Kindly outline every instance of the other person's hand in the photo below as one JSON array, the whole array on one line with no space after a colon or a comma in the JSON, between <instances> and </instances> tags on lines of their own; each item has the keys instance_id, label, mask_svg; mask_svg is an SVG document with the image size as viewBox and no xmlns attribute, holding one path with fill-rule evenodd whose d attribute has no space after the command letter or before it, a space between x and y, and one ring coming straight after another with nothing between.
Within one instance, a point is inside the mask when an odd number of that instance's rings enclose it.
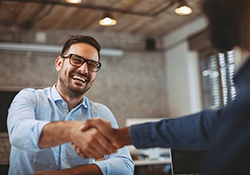
<instances>
[{"instance_id":1,"label":"other person's hand","mask_svg":"<svg viewBox=\"0 0 250 175\"><path fill-rule=\"evenodd\" d=\"M85 157L89 157L94 149L91 148L94 147L97 149L104 149L104 146L112 148L108 150L109 154L114 153L112 149L118 149L126 145L132 144L131 143L131 141L129 133L129 128L127 127L120 129L116 129L111 126L110 122L107 121L100 118L95 118L93 119L84 121L83 125L81 127L81 131L84 133L93 129L95 129L94 131L98 130L98 134L96 133L98 136L100 133L103 137L107 138L106 139L104 144L97 144L101 141L98 141L98 137L91 137L93 138L89 140L89 145L91 145L91 147L84 147L84 149L80 148L74 141L72 144L78 154L79 155ZM104 154L103 155L95 153L97 154L95 155L101 155L98 157L102 157ZM103 139L102 137L100 138ZM95 158L97 157L92 157Z\"/></svg>"},{"instance_id":2,"label":"other person's hand","mask_svg":"<svg viewBox=\"0 0 250 175\"><path fill-rule=\"evenodd\" d=\"M111 144L111 141L102 134L100 132L97 128L87 126L84 121L84 124L76 127L71 131L71 135L72 145L75 149L78 154L79 155L85 158L91 157L96 159L104 156L104 155L113 153L117 151L117 148Z\"/></svg>"}]
</instances>

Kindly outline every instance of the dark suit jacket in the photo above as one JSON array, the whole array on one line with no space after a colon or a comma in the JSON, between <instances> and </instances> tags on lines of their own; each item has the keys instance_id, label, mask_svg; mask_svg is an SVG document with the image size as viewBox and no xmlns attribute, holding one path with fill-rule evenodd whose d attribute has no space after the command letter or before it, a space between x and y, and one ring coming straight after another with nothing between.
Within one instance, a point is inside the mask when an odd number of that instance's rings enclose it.
<instances>
[{"instance_id":1,"label":"dark suit jacket","mask_svg":"<svg viewBox=\"0 0 250 175\"><path fill-rule=\"evenodd\" d=\"M218 110L204 110L198 113L172 119L164 119L158 122L147 123L135 125L132 125L130 129L130 134L134 145L138 148L161 147L184 149L207 149L211 150L206 159L204 164L207 174L220 175L242 175L250 166L250 89L250 57L236 75L234 79L238 92L236 99L225 107Z\"/></svg>"},{"instance_id":2,"label":"dark suit jacket","mask_svg":"<svg viewBox=\"0 0 250 175\"><path fill-rule=\"evenodd\" d=\"M215 175L237 175L250 174L250 114L250 59L248 59L241 69L238 72L235 77L235 82L239 90L236 99L222 110L220 119L216 124L211 135L211 153L209 157L206 165L208 174Z\"/></svg>"}]
</instances>

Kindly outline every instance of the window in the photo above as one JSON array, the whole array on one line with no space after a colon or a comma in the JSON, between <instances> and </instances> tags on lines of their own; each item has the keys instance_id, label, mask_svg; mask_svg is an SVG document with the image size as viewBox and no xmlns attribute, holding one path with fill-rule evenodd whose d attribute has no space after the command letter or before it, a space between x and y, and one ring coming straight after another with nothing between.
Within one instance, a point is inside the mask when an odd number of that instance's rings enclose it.
<instances>
[{"instance_id":1,"label":"window","mask_svg":"<svg viewBox=\"0 0 250 175\"><path fill-rule=\"evenodd\" d=\"M207 53L203 54L200 64L202 77L202 84L203 102L204 108L217 109L220 107L225 106L226 104L234 99L236 95L236 89L234 85L233 78L235 72L234 55L233 51L230 51L222 53L208 51Z\"/></svg>"}]
</instances>

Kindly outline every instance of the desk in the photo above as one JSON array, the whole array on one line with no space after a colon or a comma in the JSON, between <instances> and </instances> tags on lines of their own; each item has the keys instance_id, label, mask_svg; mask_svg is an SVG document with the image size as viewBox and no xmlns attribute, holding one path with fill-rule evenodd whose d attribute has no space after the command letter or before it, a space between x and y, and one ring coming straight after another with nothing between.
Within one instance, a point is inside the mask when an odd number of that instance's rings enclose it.
<instances>
[{"instance_id":1,"label":"desk","mask_svg":"<svg viewBox=\"0 0 250 175\"><path fill-rule=\"evenodd\" d=\"M166 170L166 167L170 169L171 165L170 149L162 148L155 148L141 149L137 149L133 146L131 144L128 148L132 157L134 161L135 167L135 175L168 175L165 170Z\"/></svg>"}]
</instances>

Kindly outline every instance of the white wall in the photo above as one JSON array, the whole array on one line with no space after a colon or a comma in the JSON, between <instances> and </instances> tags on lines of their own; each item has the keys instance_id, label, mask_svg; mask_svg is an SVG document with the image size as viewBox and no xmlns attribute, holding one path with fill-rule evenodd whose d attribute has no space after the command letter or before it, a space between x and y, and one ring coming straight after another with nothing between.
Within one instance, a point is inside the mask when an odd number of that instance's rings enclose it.
<instances>
[{"instance_id":1,"label":"white wall","mask_svg":"<svg viewBox=\"0 0 250 175\"><path fill-rule=\"evenodd\" d=\"M206 27L207 23L206 19L203 17L201 17L191 22L185 26L180 28L165 36L163 40L164 44L165 51L166 83L167 103L169 111L169 117L175 117L197 112L202 109L200 79L198 59L198 54L195 52L189 50L187 38L192 35L200 31Z\"/></svg>"}]
</instances>

